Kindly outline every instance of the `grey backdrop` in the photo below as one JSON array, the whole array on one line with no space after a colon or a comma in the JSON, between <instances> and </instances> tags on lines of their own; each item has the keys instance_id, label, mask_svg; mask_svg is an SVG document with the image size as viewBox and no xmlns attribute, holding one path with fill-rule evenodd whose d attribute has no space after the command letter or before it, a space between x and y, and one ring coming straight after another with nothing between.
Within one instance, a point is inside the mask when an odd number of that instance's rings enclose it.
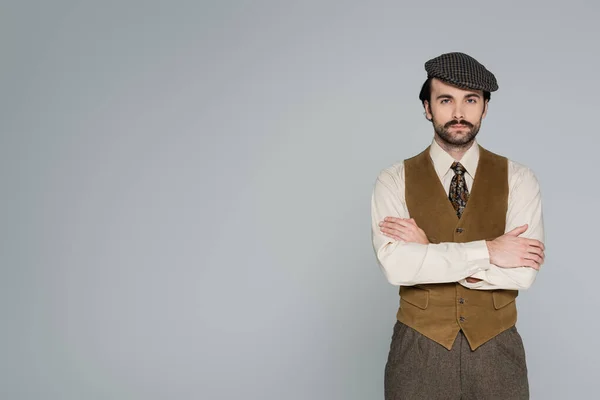
<instances>
[{"instance_id":1,"label":"grey backdrop","mask_svg":"<svg viewBox=\"0 0 600 400\"><path fill-rule=\"evenodd\" d=\"M520 328L526 346L532 399L589 399L598 397L598 205L598 121L599 7L588 2L523 2L277 1L168 2L144 1L12 1L0 5L0 173L1 181L0 399L383 399L383 373L398 300L396 288L388 284L378 268L370 242L370 196L379 170L425 148L433 135L417 98L427 59L448 51L464 51L476 57L496 74L501 89L494 94L479 137L482 145L533 168L542 186L547 237L547 262L533 287L519 296Z\"/></svg>"}]
</instances>

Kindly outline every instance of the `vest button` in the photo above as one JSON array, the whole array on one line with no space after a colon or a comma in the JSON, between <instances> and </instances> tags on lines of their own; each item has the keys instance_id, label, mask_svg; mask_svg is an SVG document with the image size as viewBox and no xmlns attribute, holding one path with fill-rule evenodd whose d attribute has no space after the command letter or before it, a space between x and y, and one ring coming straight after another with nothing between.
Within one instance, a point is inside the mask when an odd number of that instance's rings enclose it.
<instances>
[{"instance_id":1,"label":"vest button","mask_svg":"<svg viewBox=\"0 0 600 400\"><path fill-rule=\"evenodd\" d=\"M464 304L464 298L460 298L459 301L460 304Z\"/></svg>"},{"instance_id":2,"label":"vest button","mask_svg":"<svg viewBox=\"0 0 600 400\"><path fill-rule=\"evenodd\" d=\"M458 233L462 233L463 232L463 228L456 228L456 232Z\"/></svg>"},{"instance_id":3,"label":"vest button","mask_svg":"<svg viewBox=\"0 0 600 400\"><path fill-rule=\"evenodd\" d=\"M462 316L460 316L459 320L461 321L459 322L464 322L465 320L466 319Z\"/></svg>"}]
</instances>

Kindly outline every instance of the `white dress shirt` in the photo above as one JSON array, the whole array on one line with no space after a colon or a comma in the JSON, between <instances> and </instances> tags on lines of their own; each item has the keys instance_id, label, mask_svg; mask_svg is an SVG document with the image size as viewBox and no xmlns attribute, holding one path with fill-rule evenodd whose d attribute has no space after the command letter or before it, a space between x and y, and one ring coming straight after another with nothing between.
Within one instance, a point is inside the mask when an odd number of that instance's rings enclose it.
<instances>
[{"instance_id":1,"label":"white dress shirt","mask_svg":"<svg viewBox=\"0 0 600 400\"><path fill-rule=\"evenodd\" d=\"M375 183L371 201L372 221L372 241L377 260L385 276L391 284L408 286L423 283L458 282L464 286L473 289L528 289L536 279L537 271L531 267L502 268L490 263L489 254L485 240L463 243L448 242L437 244L427 244L409 243L397 240L383 234L378 224L386 217L410 218L405 199L405 187L404 162L398 162L382 170L379 174ZM510 160L508 164L509 191L505 233L521 225L528 224L528 230L519 236L544 241L544 233L541 197L538 181L533 172L525 166ZM447 193L454 173L450 166L455 160L433 140L430 149L430 154L435 170ZM479 147L476 140L460 161L466 170L465 178L469 191L472 186L479 159ZM466 281L467 277L480 278L481 282L471 283Z\"/></svg>"}]
</instances>

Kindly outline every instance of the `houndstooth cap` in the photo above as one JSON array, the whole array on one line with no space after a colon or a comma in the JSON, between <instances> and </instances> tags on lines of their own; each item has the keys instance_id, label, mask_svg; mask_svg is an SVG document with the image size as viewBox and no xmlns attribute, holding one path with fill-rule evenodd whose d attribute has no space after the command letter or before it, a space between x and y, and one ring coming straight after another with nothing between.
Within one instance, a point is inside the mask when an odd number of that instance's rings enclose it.
<instances>
[{"instance_id":1,"label":"houndstooth cap","mask_svg":"<svg viewBox=\"0 0 600 400\"><path fill-rule=\"evenodd\" d=\"M443 54L426 62L425 69L429 78L436 78L456 86L467 89L482 90L492 92L498 90L498 85L495 76L480 63L472 57L466 54L457 52Z\"/></svg>"}]
</instances>

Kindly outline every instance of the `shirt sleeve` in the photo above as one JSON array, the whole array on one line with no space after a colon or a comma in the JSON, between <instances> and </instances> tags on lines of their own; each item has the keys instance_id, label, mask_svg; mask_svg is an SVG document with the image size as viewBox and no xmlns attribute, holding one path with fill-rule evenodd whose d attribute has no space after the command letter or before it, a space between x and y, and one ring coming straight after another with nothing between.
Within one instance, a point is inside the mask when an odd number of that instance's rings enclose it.
<instances>
[{"instance_id":1,"label":"shirt sleeve","mask_svg":"<svg viewBox=\"0 0 600 400\"><path fill-rule=\"evenodd\" d=\"M509 189L509 201L506 220L506 232L528 223L528 230L519 236L545 242L541 193L538 181L534 173L528 167L512 162L509 167L514 170ZM459 281L463 286L473 289L489 290L498 289L512 289L521 290L528 289L535 281L538 271L529 267L507 268L501 268L491 263L484 271L477 272L472 276L483 280L476 283L469 283L464 279Z\"/></svg>"},{"instance_id":2,"label":"shirt sleeve","mask_svg":"<svg viewBox=\"0 0 600 400\"><path fill-rule=\"evenodd\" d=\"M383 234L378 225L385 217L390 216L401 218L410 218L405 201L404 164L395 164L394 166L381 171L375 183L371 203L372 227L372 241L378 264L389 282L394 285L410 286L417 284L453 282L461 281L467 277L484 273L493 266L489 262L489 253L484 240L466 243L453 243L427 244L410 243L396 240Z\"/></svg>"}]
</instances>

